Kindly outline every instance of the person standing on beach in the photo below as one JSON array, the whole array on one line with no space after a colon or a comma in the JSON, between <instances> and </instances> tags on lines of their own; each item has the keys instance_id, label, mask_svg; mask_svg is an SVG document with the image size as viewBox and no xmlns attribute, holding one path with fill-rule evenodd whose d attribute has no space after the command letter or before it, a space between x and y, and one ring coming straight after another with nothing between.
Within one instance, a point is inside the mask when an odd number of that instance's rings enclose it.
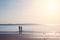
<instances>
[{"instance_id":1,"label":"person standing on beach","mask_svg":"<svg viewBox=\"0 0 60 40\"><path fill-rule=\"evenodd\" d=\"M21 31L21 27L19 25L19 33Z\"/></svg>"},{"instance_id":2,"label":"person standing on beach","mask_svg":"<svg viewBox=\"0 0 60 40\"><path fill-rule=\"evenodd\" d=\"M21 27L21 33L22 31L22 25Z\"/></svg>"},{"instance_id":3,"label":"person standing on beach","mask_svg":"<svg viewBox=\"0 0 60 40\"><path fill-rule=\"evenodd\" d=\"M22 26L19 26L19 32L22 32Z\"/></svg>"},{"instance_id":4,"label":"person standing on beach","mask_svg":"<svg viewBox=\"0 0 60 40\"><path fill-rule=\"evenodd\" d=\"M22 26L19 26L19 36L21 39L22 35Z\"/></svg>"}]
</instances>

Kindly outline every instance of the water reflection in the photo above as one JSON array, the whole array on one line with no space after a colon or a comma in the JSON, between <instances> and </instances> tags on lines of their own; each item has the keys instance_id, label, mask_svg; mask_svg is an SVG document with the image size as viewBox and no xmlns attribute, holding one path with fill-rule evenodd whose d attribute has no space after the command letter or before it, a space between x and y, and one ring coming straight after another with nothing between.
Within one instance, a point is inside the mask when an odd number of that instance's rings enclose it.
<instances>
[{"instance_id":1,"label":"water reflection","mask_svg":"<svg viewBox=\"0 0 60 40\"><path fill-rule=\"evenodd\" d=\"M19 36L21 39L22 35L22 32L19 32Z\"/></svg>"}]
</instances>

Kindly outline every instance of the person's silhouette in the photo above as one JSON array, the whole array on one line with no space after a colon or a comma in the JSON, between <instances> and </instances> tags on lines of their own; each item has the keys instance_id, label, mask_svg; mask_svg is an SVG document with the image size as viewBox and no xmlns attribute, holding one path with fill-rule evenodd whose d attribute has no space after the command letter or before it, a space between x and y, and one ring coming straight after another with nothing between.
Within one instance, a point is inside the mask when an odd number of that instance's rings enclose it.
<instances>
[{"instance_id":1,"label":"person's silhouette","mask_svg":"<svg viewBox=\"0 0 60 40\"><path fill-rule=\"evenodd\" d=\"M22 35L22 26L19 26L19 36L21 39Z\"/></svg>"},{"instance_id":2,"label":"person's silhouette","mask_svg":"<svg viewBox=\"0 0 60 40\"><path fill-rule=\"evenodd\" d=\"M21 33L22 31L22 25L21 27Z\"/></svg>"},{"instance_id":3,"label":"person's silhouette","mask_svg":"<svg viewBox=\"0 0 60 40\"><path fill-rule=\"evenodd\" d=\"M21 27L19 25L19 33L21 31Z\"/></svg>"}]
</instances>

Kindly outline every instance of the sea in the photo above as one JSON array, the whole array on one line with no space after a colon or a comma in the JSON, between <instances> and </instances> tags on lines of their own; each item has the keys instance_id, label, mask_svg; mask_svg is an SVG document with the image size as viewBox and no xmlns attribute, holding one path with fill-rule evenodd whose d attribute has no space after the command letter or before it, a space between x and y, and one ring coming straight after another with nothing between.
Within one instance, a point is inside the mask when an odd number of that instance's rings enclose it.
<instances>
[{"instance_id":1,"label":"sea","mask_svg":"<svg viewBox=\"0 0 60 40\"><path fill-rule=\"evenodd\" d=\"M34 37L38 38L43 37L60 37L60 25L52 24L54 25L50 24L37 24L39 25L33 24L34 25L30 24L29 25L27 24L22 24L24 25L18 24L0 24L0 34L19 34L19 26L22 26L22 34L27 34L32 35L32 39Z\"/></svg>"}]
</instances>

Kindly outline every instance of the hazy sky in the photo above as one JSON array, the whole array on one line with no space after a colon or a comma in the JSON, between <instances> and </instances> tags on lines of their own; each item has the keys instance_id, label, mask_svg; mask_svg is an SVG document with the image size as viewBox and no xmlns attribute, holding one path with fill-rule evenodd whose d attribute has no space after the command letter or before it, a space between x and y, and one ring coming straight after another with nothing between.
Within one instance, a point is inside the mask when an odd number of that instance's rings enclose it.
<instances>
[{"instance_id":1,"label":"hazy sky","mask_svg":"<svg viewBox=\"0 0 60 40\"><path fill-rule=\"evenodd\" d=\"M60 24L60 0L0 0L0 23L32 23L45 24Z\"/></svg>"}]
</instances>

